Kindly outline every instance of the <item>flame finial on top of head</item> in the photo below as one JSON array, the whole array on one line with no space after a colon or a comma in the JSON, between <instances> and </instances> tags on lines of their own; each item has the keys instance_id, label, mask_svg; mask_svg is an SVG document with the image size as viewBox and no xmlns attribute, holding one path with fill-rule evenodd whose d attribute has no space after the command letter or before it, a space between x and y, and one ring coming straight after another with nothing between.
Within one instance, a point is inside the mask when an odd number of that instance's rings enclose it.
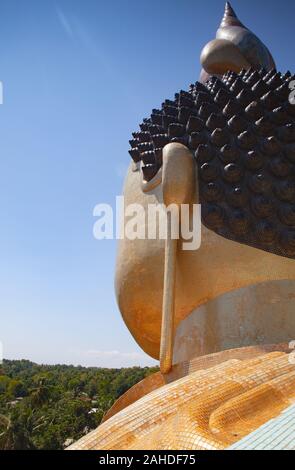
<instances>
[{"instance_id":1,"label":"flame finial on top of head","mask_svg":"<svg viewBox=\"0 0 295 470\"><path fill-rule=\"evenodd\" d=\"M239 20L230 3L226 1L224 14L221 22L216 34L216 38L205 45L202 51L200 59L202 67L202 71L199 79L204 82L212 75L221 75L228 70L232 70L238 72L243 69L253 68L257 70L263 68L268 71L276 67L270 52L260 39Z\"/></svg>"},{"instance_id":2,"label":"flame finial on top of head","mask_svg":"<svg viewBox=\"0 0 295 470\"><path fill-rule=\"evenodd\" d=\"M221 22L220 27L221 28L229 26L239 26L245 28L245 27L238 18L230 3L228 2L226 2L225 6L225 10L223 18Z\"/></svg>"},{"instance_id":3,"label":"flame finial on top of head","mask_svg":"<svg viewBox=\"0 0 295 470\"><path fill-rule=\"evenodd\" d=\"M259 38L240 21L229 2L226 2L224 15L216 34L216 38L230 41L233 45L237 46L244 57L251 65L253 67L257 69L263 67L267 70L274 68L275 64L271 54L268 49Z\"/></svg>"}]
</instances>

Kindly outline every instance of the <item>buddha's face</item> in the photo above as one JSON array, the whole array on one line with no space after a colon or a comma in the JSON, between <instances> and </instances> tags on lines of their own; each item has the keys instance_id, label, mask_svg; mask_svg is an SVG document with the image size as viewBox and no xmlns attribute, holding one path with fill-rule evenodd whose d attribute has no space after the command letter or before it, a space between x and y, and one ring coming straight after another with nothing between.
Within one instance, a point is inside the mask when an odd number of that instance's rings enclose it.
<instances>
[{"instance_id":1,"label":"buddha's face","mask_svg":"<svg viewBox=\"0 0 295 470\"><path fill-rule=\"evenodd\" d=\"M175 327L195 309L210 300L218 297L227 292L249 285L275 279L295 279L295 260L283 257L258 249L229 240L208 229L202 224L201 247L197 250L183 250L180 240L177 256ZM120 241L117 260L116 281L116 291L118 304L124 320L138 344L151 356L157 358L159 354L162 310L164 267L165 241L160 239L130 240L126 238ZM131 163L126 178L124 192L125 204L140 204L147 210L148 204L156 204L163 202L162 183L147 192L142 191L142 174L139 170L135 171Z\"/></svg>"},{"instance_id":2,"label":"buddha's face","mask_svg":"<svg viewBox=\"0 0 295 470\"><path fill-rule=\"evenodd\" d=\"M206 75L221 74L230 66L235 72L253 65L252 70L237 74L229 73L221 80L213 78L205 85L196 83L188 92L180 92L174 101L166 100L160 111L153 111L151 118L142 122L140 133L135 133L130 154L134 160L129 167L124 189L125 205L140 204L146 211L149 204L163 203L168 180L171 179L170 190L173 200L173 183L176 191L180 176L189 204L200 203L202 207L201 222L201 247L196 250L183 250L180 242L177 251L175 309L175 327L199 306L223 294L245 286L270 280L295 279L295 209L295 112L287 103L288 82L291 75L281 76L272 71L273 61L266 47L259 42L258 52L248 46L254 42L253 35L238 21L233 12L228 10L217 34L217 39L206 46L200 58ZM125 322L138 343L147 353L156 358L159 354L163 292L165 241L159 238L153 239L131 240L127 238L120 241L116 276L116 290L119 307ZM270 71L254 71L258 60ZM164 153L167 157L167 165L162 166Z\"/></svg>"}]
</instances>

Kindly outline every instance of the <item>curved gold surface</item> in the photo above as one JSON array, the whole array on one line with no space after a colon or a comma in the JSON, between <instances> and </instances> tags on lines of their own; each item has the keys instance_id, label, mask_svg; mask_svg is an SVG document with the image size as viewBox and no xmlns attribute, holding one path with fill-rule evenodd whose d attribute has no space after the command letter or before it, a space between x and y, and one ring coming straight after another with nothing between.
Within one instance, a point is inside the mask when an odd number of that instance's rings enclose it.
<instances>
[{"instance_id":1,"label":"curved gold surface","mask_svg":"<svg viewBox=\"0 0 295 470\"><path fill-rule=\"evenodd\" d=\"M234 359L242 360L249 359L274 351L289 352L289 346L286 344L268 345L253 346L236 349L232 349L210 354L206 356L196 357L190 360L184 361L174 365L170 373L163 375L160 371L149 376L133 386L120 397L116 401L103 418L102 422L106 421L125 408L155 390L167 384L171 383L195 372L199 370L210 368L227 361Z\"/></svg>"},{"instance_id":2,"label":"curved gold surface","mask_svg":"<svg viewBox=\"0 0 295 470\"><path fill-rule=\"evenodd\" d=\"M130 389L117 399L113 405L103 417L102 422L103 423L122 410L136 401L155 390L165 385L165 378L159 371L149 376L133 386Z\"/></svg>"},{"instance_id":3,"label":"curved gold surface","mask_svg":"<svg viewBox=\"0 0 295 470\"><path fill-rule=\"evenodd\" d=\"M279 342L291 342L295 337L295 281L281 280L283 281L271 281L250 286L235 290L213 299L196 309L180 322L175 332L174 347L174 358L173 363L177 364L199 356L203 356L211 352L215 352L254 345L273 344Z\"/></svg>"},{"instance_id":4,"label":"curved gold surface","mask_svg":"<svg viewBox=\"0 0 295 470\"><path fill-rule=\"evenodd\" d=\"M200 370L156 390L121 411L88 435L71 446L70 450L89 449L119 450L126 449L148 449L152 450L163 449L188 450L223 449L236 442L278 414L290 405L295 398L295 367L288 354L279 351L244 360L232 359L205 370Z\"/></svg>"},{"instance_id":5,"label":"curved gold surface","mask_svg":"<svg viewBox=\"0 0 295 470\"><path fill-rule=\"evenodd\" d=\"M293 260L279 256L225 239L202 226L202 241L200 249L195 251L184 251L180 249L177 254L175 302L175 328L193 311L210 300L240 288L273 280L295 280L295 264ZM165 240L131 240L125 239L119 241L119 246L116 269L116 294L120 311L127 326L135 339L145 352L155 358L159 358L163 292ZM148 204L155 204L164 202L161 185L149 193L143 193L140 186L141 176L139 172L133 172L131 165L125 183L124 193L126 205L136 203L141 204L147 212ZM218 343L219 339L212 337L212 341L203 355L215 351L214 342ZM285 329L288 338L288 325L282 321L280 333ZM247 318L247 304L238 314ZM259 321L259 303L256 309ZM278 309L278 317L283 313ZM274 338L274 342L282 340Z\"/></svg>"}]
</instances>

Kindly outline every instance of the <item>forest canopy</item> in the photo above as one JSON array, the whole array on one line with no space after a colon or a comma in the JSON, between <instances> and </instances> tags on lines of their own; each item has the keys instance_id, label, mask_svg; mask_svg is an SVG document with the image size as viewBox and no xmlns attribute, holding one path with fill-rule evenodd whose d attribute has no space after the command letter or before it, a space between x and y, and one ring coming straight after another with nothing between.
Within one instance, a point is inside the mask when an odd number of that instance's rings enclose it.
<instances>
[{"instance_id":1,"label":"forest canopy","mask_svg":"<svg viewBox=\"0 0 295 470\"><path fill-rule=\"evenodd\" d=\"M4 360L0 370L0 449L6 450L29 449L45 449L56 450L64 448L99 425L104 415L113 404L117 398L138 382L152 373L157 372L157 368L144 368L136 367L117 369L113 369L63 365L39 365L27 360Z\"/></svg>"}]
</instances>

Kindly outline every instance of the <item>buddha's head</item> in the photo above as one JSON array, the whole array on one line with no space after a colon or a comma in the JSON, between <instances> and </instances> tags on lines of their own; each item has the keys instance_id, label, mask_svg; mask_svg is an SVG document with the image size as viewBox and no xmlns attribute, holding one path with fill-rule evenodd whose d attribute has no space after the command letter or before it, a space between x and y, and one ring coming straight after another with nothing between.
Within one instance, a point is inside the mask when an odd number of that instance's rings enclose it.
<instances>
[{"instance_id":1,"label":"buddha's head","mask_svg":"<svg viewBox=\"0 0 295 470\"><path fill-rule=\"evenodd\" d=\"M166 100L160 109L154 109L150 117L142 121L139 132L133 133L130 154L132 158L124 187L125 205L137 203L147 208L149 204L165 202L167 187L172 195L183 185L186 203L201 203L202 238L200 249L193 251L184 251L179 243L177 254L175 308L175 328L196 309L207 302L231 291L265 281L295 279L295 107L288 102L290 73L283 75L276 72L273 59L265 45L238 20L230 5L227 2L224 17L214 40L205 46L201 55L201 81L191 85L187 91L179 91L173 100ZM159 354L163 289L165 241L157 237L153 239L120 240L116 277L116 289L119 308L128 327L136 340L145 351L156 359Z\"/></svg>"}]
</instances>

